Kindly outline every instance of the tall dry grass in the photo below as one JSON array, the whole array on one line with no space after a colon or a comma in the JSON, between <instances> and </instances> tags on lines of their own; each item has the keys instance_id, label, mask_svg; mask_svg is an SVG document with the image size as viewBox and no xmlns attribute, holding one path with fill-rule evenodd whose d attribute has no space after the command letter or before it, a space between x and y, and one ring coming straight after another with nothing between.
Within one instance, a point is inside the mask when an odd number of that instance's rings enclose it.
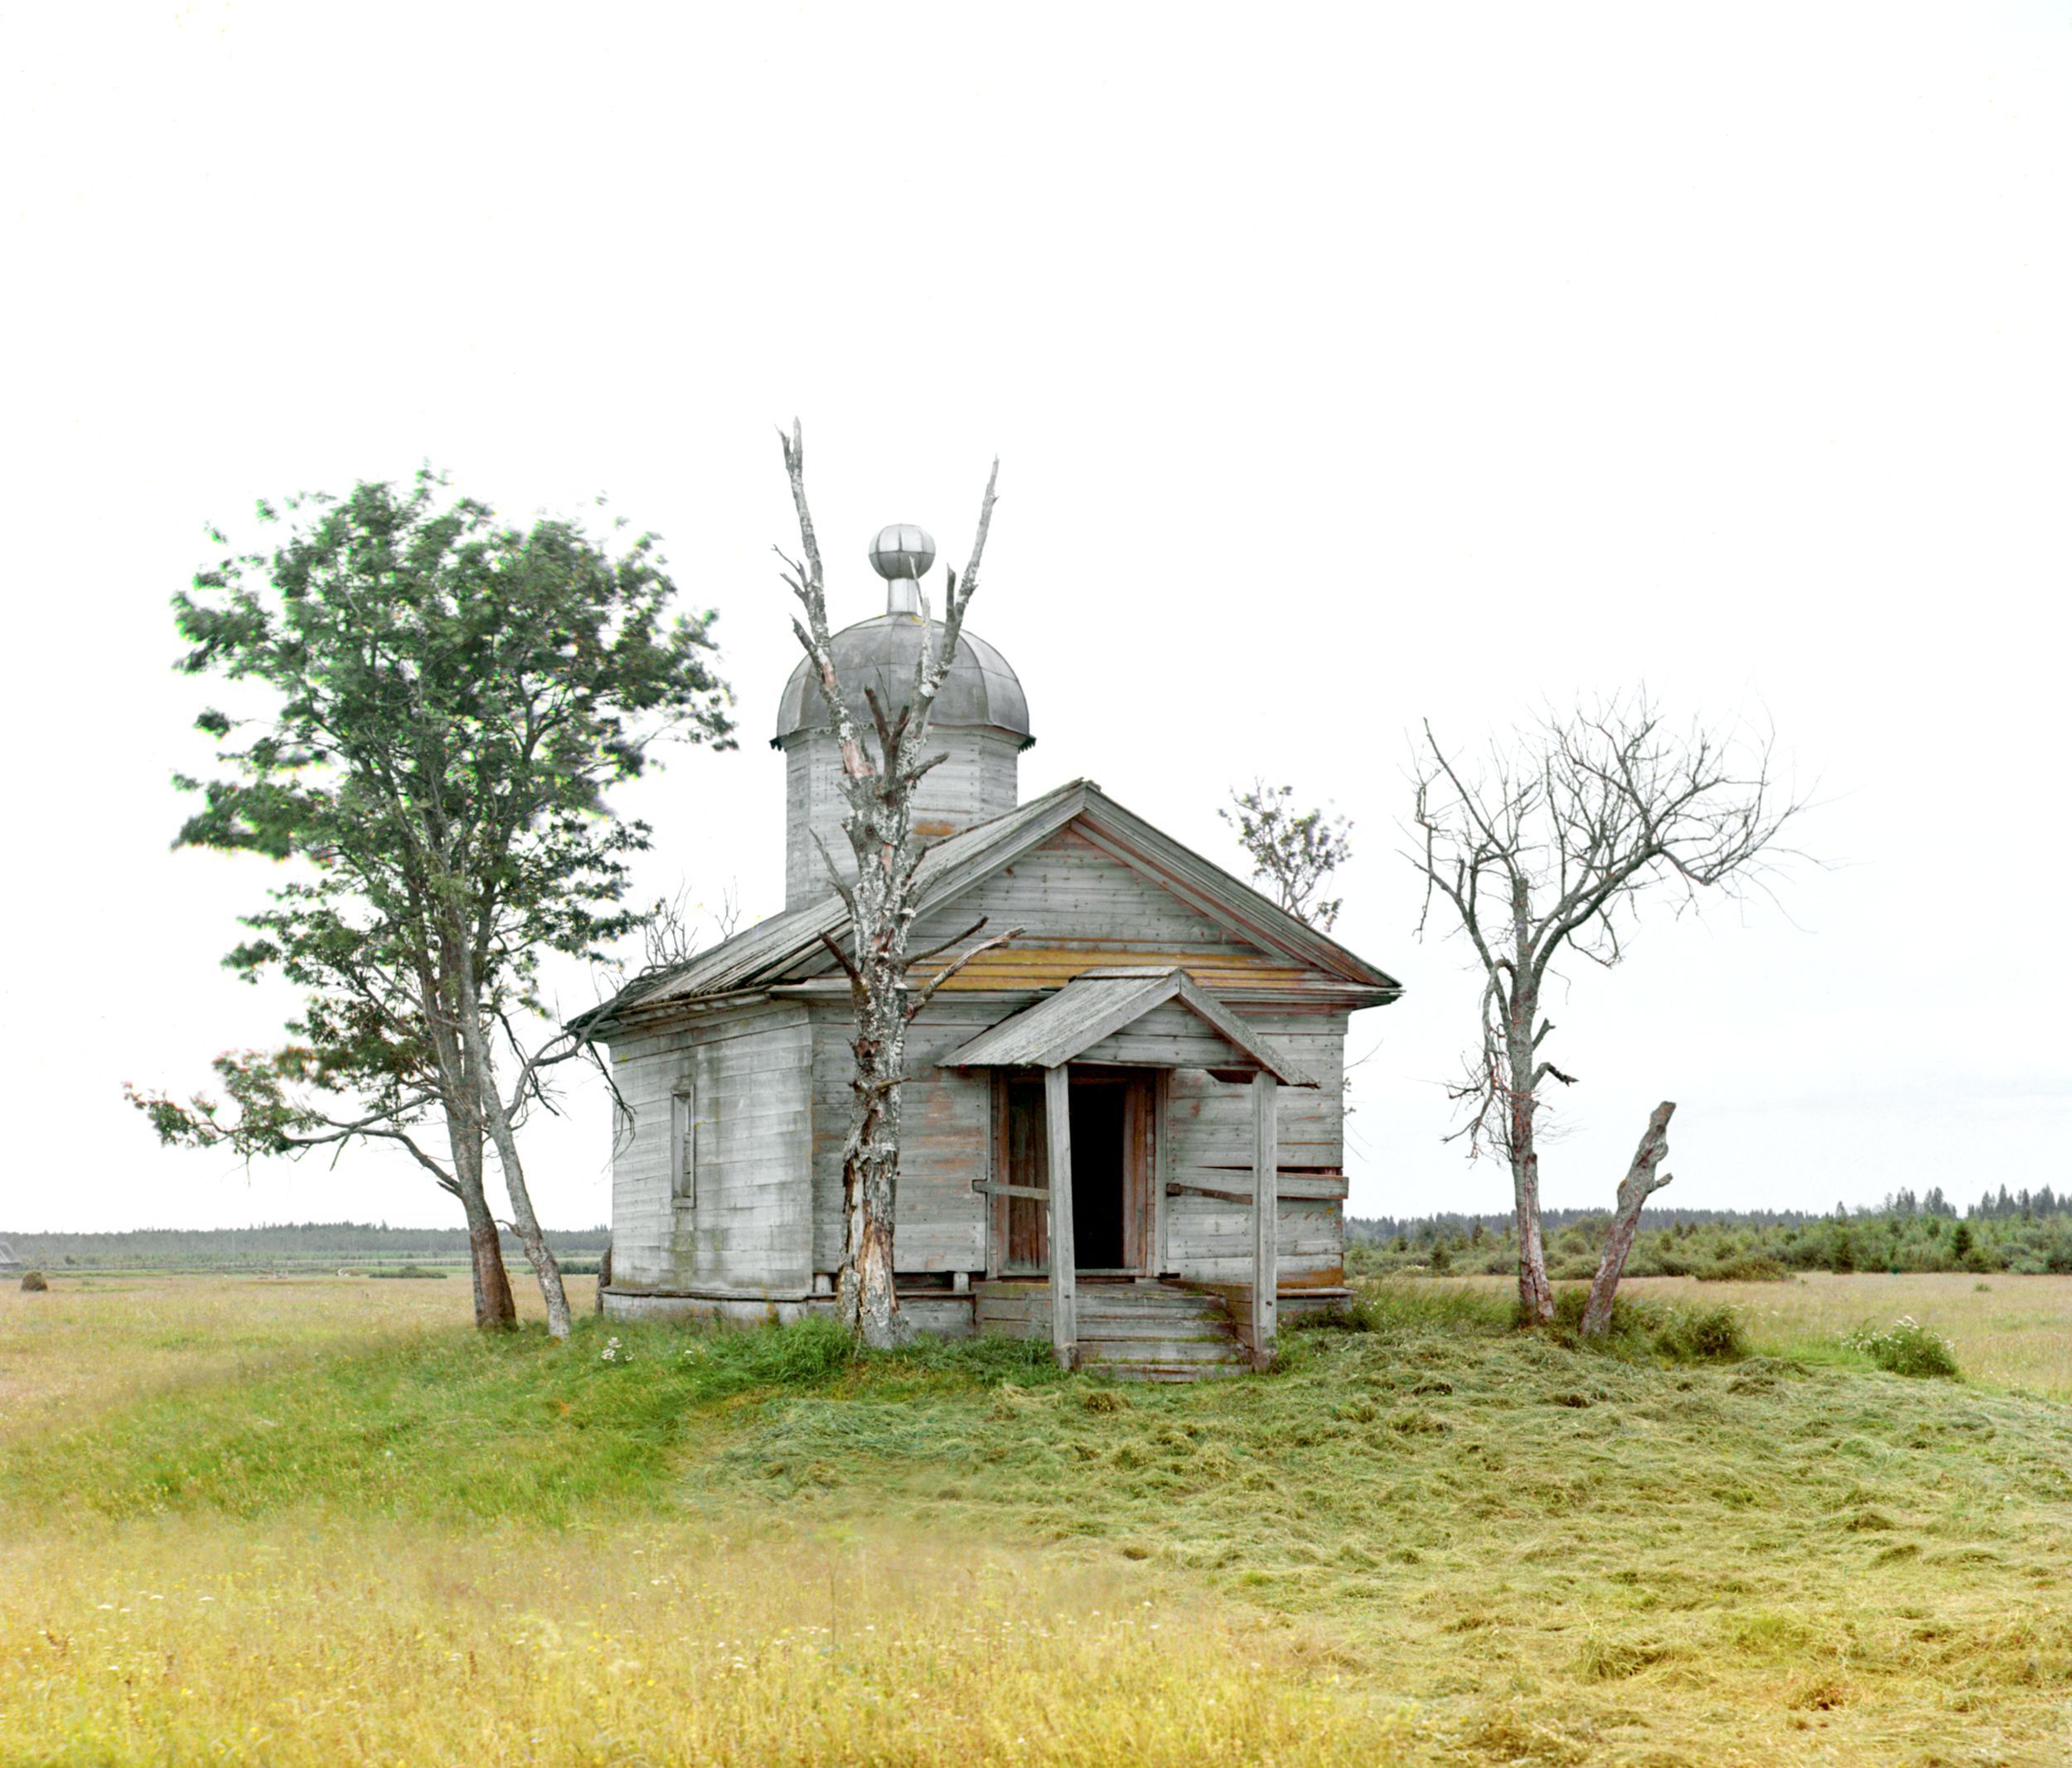
<instances>
[{"instance_id":1,"label":"tall dry grass","mask_svg":"<svg viewBox=\"0 0 2072 1768\"><path fill-rule=\"evenodd\" d=\"M53 1276L49 1293L28 1295L0 1286L0 1441L17 1431L83 1421L102 1411L185 1387L202 1389L246 1382L278 1370L308 1366L327 1353L460 1327L472 1318L472 1298L466 1283L408 1284L310 1276L274 1280L246 1276Z\"/></svg>"},{"instance_id":2,"label":"tall dry grass","mask_svg":"<svg viewBox=\"0 0 2072 1768\"><path fill-rule=\"evenodd\" d=\"M11 1762L496 1763L790 1763L1384 1764L1398 1760L1410 1727L1406 1715L1343 1693L1305 1635L1203 1606L1159 1581L908 1530L816 1532L767 1520L714 1534L680 1523L550 1533L515 1525L471 1535L311 1515L248 1527L213 1520L97 1528L0 1548L0 1760Z\"/></svg>"},{"instance_id":3,"label":"tall dry grass","mask_svg":"<svg viewBox=\"0 0 2072 1768\"><path fill-rule=\"evenodd\" d=\"M1826 1356L1853 1330L1866 1324L1884 1328L1905 1315L1952 1340L1960 1367L1969 1378L1997 1388L2072 1401L2072 1276L1953 1273L1808 1273L1776 1282L1715 1283L1686 1278L1642 1279L1622 1286L1622 1293L1704 1305L1726 1302L1743 1314L1757 1347L1774 1355Z\"/></svg>"}]
</instances>

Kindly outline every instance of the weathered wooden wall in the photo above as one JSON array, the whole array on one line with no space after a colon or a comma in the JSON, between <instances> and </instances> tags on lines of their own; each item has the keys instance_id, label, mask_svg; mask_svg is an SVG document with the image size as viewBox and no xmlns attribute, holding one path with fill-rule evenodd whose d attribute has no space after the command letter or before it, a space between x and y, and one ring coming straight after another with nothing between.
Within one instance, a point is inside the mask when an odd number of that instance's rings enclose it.
<instances>
[{"instance_id":1,"label":"weathered wooden wall","mask_svg":"<svg viewBox=\"0 0 2072 1768\"><path fill-rule=\"evenodd\" d=\"M805 1006L786 1002L720 1010L686 1027L614 1046L614 1075L635 1116L630 1137L622 1131L613 1160L613 1279L617 1287L666 1291L697 1288L777 1296L806 1292L813 1268L812 1124L813 1029ZM694 1092L700 1125L695 1207L681 1209L671 1198L671 1095L687 1083Z\"/></svg>"},{"instance_id":2,"label":"weathered wooden wall","mask_svg":"<svg viewBox=\"0 0 2072 1768\"><path fill-rule=\"evenodd\" d=\"M1001 729L972 728L938 728L931 734L927 753L946 755L916 788L915 822L924 837L933 839L1014 809L1018 795L1018 757L1023 738ZM791 910L830 894L825 864L813 839L816 834L848 879L854 876L852 851L841 826L849 810L840 787L840 755L830 733L815 730L796 735L787 744L787 849L786 908Z\"/></svg>"},{"instance_id":3,"label":"weathered wooden wall","mask_svg":"<svg viewBox=\"0 0 2072 1768\"><path fill-rule=\"evenodd\" d=\"M916 925L917 948L949 937L984 915L990 933L1019 926L1023 937L956 976L910 1033L895 1266L903 1272L983 1272L987 1267L987 1199L971 1189L991 1160L992 1077L937 1068L937 1058L1089 967L1173 963L1281 1045L1321 1086L1279 1095L1283 1195L1276 1216L1283 1286L1328 1286L1342 1280L1342 1078L1346 1012L1251 1006L1247 992L1302 983L1310 973L1284 955L1250 944L1077 829L1067 828ZM850 1107L850 1013L845 996L824 994L806 1001L729 1009L681 1031L627 1044L617 1052L620 1084L641 1114L632 1140L614 1161L615 1275L627 1288L714 1287L755 1294L806 1293L814 1273L835 1271L841 1254L840 1155ZM1161 1268L1202 1282L1242 1282L1251 1272L1250 1204L1251 1153L1249 1087L1217 1081L1196 1065L1222 1061L1225 1047L1178 1005L1160 1008L1088 1053L1088 1059L1173 1064L1157 1181L1165 1229ZM680 1223L669 1203L669 1096L685 1078L714 1101L715 1190ZM971 768L1004 764L1011 803L1013 750L987 731L942 733ZM825 744L799 743L791 749L795 818L823 814L806 760ZM1169 1180L1230 1195L1166 1194Z\"/></svg>"},{"instance_id":4,"label":"weathered wooden wall","mask_svg":"<svg viewBox=\"0 0 2072 1768\"><path fill-rule=\"evenodd\" d=\"M985 1199L970 1190L973 1178L985 1178L991 1152L991 1078L936 1068L935 1060L1016 1010L1017 1003L952 998L947 990L910 1031L908 1084L903 1090L904 1140L895 1246L895 1267L903 1272L984 1271L987 1259ZM1332 1195L1282 1196L1277 1212L1281 1285L1292 1287L1334 1286L1343 1280L1343 1179L1341 1126L1344 1014L1255 1013L1227 995L1224 1004L1257 1024L1321 1082L1318 1089L1281 1088L1279 1102L1283 1185ZM1251 1126L1250 1087L1183 1067L1172 1074L1158 1184L1174 1182L1250 1197ZM830 1000L815 1005L813 1036L814 1269L831 1272L841 1256L840 1151L850 1104L847 1005ZM1250 1278L1251 1205L1185 1194L1165 1198L1166 1240L1162 1269L1208 1283ZM1190 1055L1218 1060L1224 1047L1211 1039ZM1178 1027L1149 1036L1182 1036Z\"/></svg>"},{"instance_id":5,"label":"weathered wooden wall","mask_svg":"<svg viewBox=\"0 0 2072 1768\"><path fill-rule=\"evenodd\" d=\"M1329 1286L1343 1281L1343 1184L1325 1176L1343 1174L1343 1078L1346 1013L1301 1014L1247 1010L1242 1000L1226 996L1224 1004L1257 1026L1319 1082L1317 1089L1282 1087L1277 1099L1282 1191L1277 1212L1280 1282L1282 1287ZM1167 1107L1166 1181L1250 1197L1252 1123L1248 1087L1218 1081L1198 1069L1180 1068L1171 1078ZM1190 1281L1218 1283L1249 1281L1251 1267L1251 1204L1184 1193L1166 1198L1166 1268ZM1337 1191L1337 1196L1290 1196L1290 1190Z\"/></svg>"},{"instance_id":6,"label":"weathered wooden wall","mask_svg":"<svg viewBox=\"0 0 2072 1768\"><path fill-rule=\"evenodd\" d=\"M971 1191L972 1180L986 1177L991 1129L991 1077L937 1068L935 1061L1013 1010L995 1004L953 1002L940 997L930 1011L910 1028L907 1071L913 1078L902 1091L903 1139L894 1248L896 1269L903 1272L978 1271L985 1267L985 1198ZM845 1000L816 1003L812 1029L814 1269L831 1272L839 1267L842 1246L841 1150L852 1108L851 1017Z\"/></svg>"},{"instance_id":7,"label":"weathered wooden wall","mask_svg":"<svg viewBox=\"0 0 2072 1768\"><path fill-rule=\"evenodd\" d=\"M1307 973L1290 959L1245 942L1075 829L1068 826L916 924L913 947L920 951L958 933L983 915L990 934L1019 927L1024 933L1010 947L987 954L952 978L944 992L1058 987L1087 968L1121 964L1181 964L1210 993L1298 981Z\"/></svg>"}]
</instances>

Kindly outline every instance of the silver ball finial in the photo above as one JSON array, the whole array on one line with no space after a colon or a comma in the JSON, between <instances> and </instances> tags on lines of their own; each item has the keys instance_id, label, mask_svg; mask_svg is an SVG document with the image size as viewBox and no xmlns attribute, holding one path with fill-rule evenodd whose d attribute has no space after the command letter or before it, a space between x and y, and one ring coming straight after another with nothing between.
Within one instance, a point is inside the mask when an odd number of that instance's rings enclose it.
<instances>
[{"instance_id":1,"label":"silver ball finial","mask_svg":"<svg viewBox=\"0 0 2072 1768\"><path fill-rule=\"evenodd\" d=\"M888 583L887 613L917 615L921 610L918 582L935 561L936 550L932 536L915 524L894 524L880 530L869 554L872 565Z\"/></svg>"},{"instance_id":2,"label":"silver ball finial","mask_svg":"<svg viewBox=\"0 0 2072 1768\"><path fill-rule=\"evenodd\" d=\"M887 580L917 580L929 570L936 558L936 545L926 530L913 524L894 524L880 530L869 554L874 569Z\"/></svg>"}]
</instances>

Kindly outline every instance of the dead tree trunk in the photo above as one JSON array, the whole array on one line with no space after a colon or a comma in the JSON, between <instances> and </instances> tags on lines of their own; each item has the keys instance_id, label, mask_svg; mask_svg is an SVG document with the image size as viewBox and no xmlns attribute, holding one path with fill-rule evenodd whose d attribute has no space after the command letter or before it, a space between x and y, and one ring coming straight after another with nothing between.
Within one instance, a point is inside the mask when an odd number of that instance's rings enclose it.
<instances>
[{"instance_id":1,"label":"dead tree trunk","mask_svg":"<svg viewBox=\"0 0 2072 1768\"><path fill-rule=\"evenodd\" d=\"M863 690L876 741L875 756L840 679L825 604L823 568L804 486L802 437L797 424L782 441L803 550L786 577L806 616L792 622L838 740L849 816L844 826L857 865L854 882L848 884L825 852L831 882L849 911L850 947L822 936L848 978L854 1016L852 1121L843 1154L845 1247L838 1291L840 1315L851 1331L871 1345L890 1346L902 1336L893 1267L907 1027L950 976L981 952L1014 936L1004 933L969 948L919 989L908 984L911 963L949 949L910 954L909 932L918 908L916 881L925 850L912 826L915 787L942 756L922 757L937 694L956 652L966 608L974 592L995 500L997 462L985 492L975 540L961 579L949 571L941 637L935 639L923 601L921 645L908 703L888 710L871 687ZM978 934L984 922L949 943L956 945Z\"/></svg>"},{"instance_id":2,"label":"dead tree trunk","mask_svg":"<svg viewBox=\"0 0 2072 1768\"><path fill-rule=\"evenodd\" d=\"M1670 1174L1653 1175L1668 1152L1667 1126L1676 1108L1674 1102L1663 1102L1653 1111L1628 1173L1618 1188L1616 1213L1607 1231L1604 1250L1583 1317L1581 1333L1587 1337L1600 1336L1610 1328L1616 1291L1634 1238L1641 1212L1649 1195L1673 1182Z\"/></svg>"},{"instance_id":3,"label":"dead tree trunk","mask_svg":"<svg viewBox=\"0 0 2072 1768\"><path fill-rule=\"evenodd\" d=\"M1522 1321L1545 1325L1554 1318L1554 1302L1546 1266L1540 1199L1539 1160L1536 1138L1537 1093L1532 1023L1537 1007L1537 991L1528 976L1523 983L1514 981L1503 1013L1503 1062L1509 1073L1504 1082L1491 1076L1505 1097L1503 1139L1512 1171L1519 1247L1518 1275L1518 1305ZM1494 1067L1494 1050L1488 1058Z\"/></svg>"},{"instance_id":4,"label":"dead tree trunk","mask_svg":"<svg viewBox=\"0 0 2072 1768\"><path fill-rule=\"evenodd\" d=\"M1780 799L1767 741L1754 748L1696 725L1682 739L1667 733L1645 695L1550 718L1508 749L1494 744L1484 764L1463 771L1426 725L1416 764L1415 826L1422 850L1408 855L1426 881L1425 930L1435 898L1448 903L1484 974L1479 1043L1452 1097L1467 1108L1463 1136L1472 1155L1502 1151L1511 1167L1519 1243L1518 1292L1523 1320L1544 1325L1554 1317L1541 1231L1537 1137L1547 1081L1576 1082L1541 1053L1554 1026L1541 1015L1542 990L1563 953L1613 969L1624 959L1620 927L1650 889L1682 893L1689 902L1710 888L1733 896L1761 882L1783 850L1777 840L1805 801ZM1592 1331L1603 1330L1643 1202L1662 1183L1651 1176L1662 1150L1645 1144L1619 1195L1619 1213L1590 1305Z\"/></svg>"}]
</instances>

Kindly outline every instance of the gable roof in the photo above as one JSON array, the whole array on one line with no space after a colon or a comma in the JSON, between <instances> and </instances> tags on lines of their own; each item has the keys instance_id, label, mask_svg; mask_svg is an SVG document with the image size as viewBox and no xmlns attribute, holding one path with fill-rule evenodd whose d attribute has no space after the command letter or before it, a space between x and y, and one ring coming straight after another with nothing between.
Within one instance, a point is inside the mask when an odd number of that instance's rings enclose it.
<instances>
[{"instance_id":1,"label":"gable roof","mask_svg":"<svg viewBox=\"0 0 2072 1768\"><path fill-rule=\"evenodd\" d=\"M1246 939L1356 987L1381 991L1391 1000L1402 992L1397 981L1119 805L1090 780L1068 782L1005 814L937 841L924 855L916 880L920 913L937 908L1071 823L1112 856L1147 876L1200 913L1240 933ZM836 937L849 925L848 910L839 895L831 892L821 901L772 917L673 970L632 982L612 1000L569 1022L598 1036L633 1010L804 980L809 966L827 956L822 936Z\"/></svg>"},{"instance_id":2,"label":"gable roof","mask_svg":"<svg viewBox=\"0 0 2072 1768\"><path fill-rule=\"evenodd\" d=\"M1044 1000L982 1033L939 1061L943 1067L1060 1067L1169 1000L1184 1006L1231 1048L1287 1085L1314 1087L1319 1083L1261 1034L1197 987L1182 969L1151 966L1122 966L1085 971Z\"/></svg>"}]
</instances>

